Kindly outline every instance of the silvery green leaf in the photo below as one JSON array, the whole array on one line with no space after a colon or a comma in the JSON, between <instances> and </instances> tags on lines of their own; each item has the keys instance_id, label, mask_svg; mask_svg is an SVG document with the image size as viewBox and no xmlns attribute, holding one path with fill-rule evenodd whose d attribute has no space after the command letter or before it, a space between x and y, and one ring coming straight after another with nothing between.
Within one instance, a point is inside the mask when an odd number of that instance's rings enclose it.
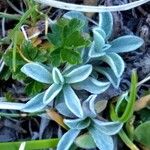
<instances>
[{"instance_id":1,"label":"silvery green leaf","mask_svg":"<svg viewBox=\"0 0 150 150\"><path fill-rule=\"evenodd\" d=\"M74 141L80 132L81 131L76 129L72 129L68 131L61 137L61 138L57 146L57 150L69 150L71 146L74 142Z\"/></svg>"},{"instance_id":2,"label":"silvery green leaf","mask_svg":"<svg viewBox=\"0 0 150 150\"><path fill-rule=\"evenodd\" d=\"M81 129L79 130L84 129L86 128L90 125L91 121L89 118L84 119L80 118L82 119L78 118L80 119L64 119L64 122L69 128L74 129Z\"/></svg>"},{"instance_id":3,"label":"silvery green leaf","mask_svg":"<svg viewBox=\"0 0 150 150\"><path fill-rule=\"evenodd\" d=\"M85 90L89 92L94 94L98 94L102 93L108 89L110 85L110 83L108 82L102 82L95 79L91 77L88 78L84 81L80 83L73 84L72 86L77 90Z\"/></svg>"},{"instance_id":4,"label":"silvery green leaf","mask_svg":"<svg viewBox=\"0 0 150 150\"><path fill-rule=\"evenodd\" d=\"M94 48L95 46L95 51L99 53L101 52L103 51L101 51L105 44L105 41L103 37L105 35L101 35L99 30L93 30L93 37L95 44Z\"/></svg>"},{"instance_id":5,"label":"silvery green leaf","mask_svg":"<svg viewBox=\"0 0 150 150\"><path fill-rule=\"evenodd\" d=\"M46 104L50 103L60 92L62 89L62 85L58 84L54 84L56 83L53 84L47 89L43 98L43 103Z\"/></svg>"},{"instance_id":6,"label":"silvery green leaf","mask_svg":"<svg viewBox=\"0 0 150 150\"><path fill-rule=\"evenodd\" d=\"M99 60L103 61L109 65L113 71L116 76L116 77L120 77L123 73L125 66L123 59L117 54L113 53L111 53L106 55L105 55L99 58Z\"/></svg>"},{"instance_id":7,"label":"silvery green leaf","mask_svg":"<svg viewBox=\"0 0 150 150\"><path fill-rule=\"evenodd\" d=\"M98 95L91 95L83 102L82 106L85 114L85 116L93 118L97 116L95 109L95 100L97 96Z\"/></svg>"},{"instance_id":8,"label":"silvery green leaf","mask_svg":"<svg viewBox=\"0 0 150 150\"><path fill-rule=\"evenodd\" d=\"M81 56L82 54L82 64L84 64L88 63L90 59L89 52L90 49L88 48L84 48L82 51Z\"/></svg>"},{"instance_id":9,"label":"silvery green leaf","mask_svg":"<svg viewBox=\"0 0 150 150\"><path fill-rule=\"evenodd\" d=\"M64 83L64 79L60 71L59 72L59 68L58 70L55 66L52 71L52 75L54 83L59 84L60 84Z\"/></svg>"},{"instance_id":10,"label":"silvery green leaf","mask_svg":"<svg viewBox=\"0 0 150 150\"><path fill-rule=\"evenodd\" d=\"M39 94L34 97L28 101L25 105L21 110L21 111L26 112L31 112L29 113L34 112L40 111L46 106L43 102L43 99L45 92L43 92Z\"/></svg>"},{"instance_id":11,"label":"silvery green leaf","mask_svg":"<svg viewBox=\"0 0 150 150\"><path fill-rule=\"evenodd\" d=\"M105 41L103 37L100 33L95 30L93 30L93 34L94 40L92 43L89 53L89 57L93 58L94 57L99 57L105 54L103 50L103 48L105 45Z\"/></svg>"},{"instance_id":12,"label":"silvery green leaf","mask_svg":"<svg viewBox=\"0 0 150 150\"><path fill-rule=\"evenodd\" d=\"M64 86L63 92L64 94L64 99L67 106L70 110L70 111L80 118L84 117L83 116L83 112L79 98L77 96L73 90L69 85L68 85Z\"/></svg>"},{"instance_id":13,"label":"silvery green leaf","mask_svg":"<svg viewBox=\"0 0 150 150\"><path fill-rule=\"evenodd\" d=\"M64 76L72 71L78 67L82 66L80 65L74 65L66 64L65 67L62 72L63 76Z\"/></svg>"},{"instance_id":14,"label":"silvery green leaf","mask_svg":"<svg viewBox=\"0 0 150 150\"><path fill-rule=\"evenodd\" d=\"M51 83L53 82L51 73L44 67L38 63L37 63L31 62L33 63L28 63L24 65L21 69L22 72L33 79L40 82L45 83Z\"/></svg>"},{"instance_id":15,"label":"silvery green leaf","mask_svg":"<svg viewBox=\"0 0 150 150\"><path fill-rule=\"evenodd\" d=\"M110 68L106 67L105 68L103 67L95 67L95 70L100 73L107 77L108 79L112 84L115 88L118 88L120 83L120 79L121 81L120 76L118 79L112 70Z\"/></svg>"},{"instance_id":16,"label":"silvery green leaf","mask_svg":"<svg viewBox=\"0 0 150 150\"><path fill-rule=\"evenodd\" d=\"M80 82L84 80L91 74L92 70L92 66L88 64L86 65L85 65L78 67L74 69L68 73L64 75L65 81L67 83L75 83Z\"/></svg>"},{"instance_id":17,"label":"silvery green leaf","mask_svg":"<svg viewBox=\"0 0 150 150\"><path fill-rule=\"evenodd\" d=\"M99 76L97 72L94 70L93 69L91 76L92 77L96 79L98 79L98 75ZM94 66L94 65L93 64L93 66Z\"/></svg>"},{"instance_id":18,"label":"silvery green leaf","mask_svg":"<svg viewBox=\"0 0 150 150\"><path fill-rule=\"evenodd\" d=\"M109 38L111 35L113 27L113 18L111 13L109 12L102 12L100 13L99 14L99 27L103 29L106 34L106 39L110 39Z\"/></svg>"},{"instance_id":19,"label":"silvery green leaf","mask_svg":"<svg viewBox=\"0 0 150 150\"><path fill-rule=\"evenodd\" d=\"M117 122L106 122L95 119L93 119L93 126L98 129L100 133L101 132L107 135L114 135L118 133L121 129L123 125L123 123Z\"/></svg>"},{"instance_id":20,"label":"silvery green leaf","mask_svg":"<svg viewBox=\"0 0 150 150\"><path fill-rule=\"evenodd\" d=\"M86 32L88 31L88 22L87 18L82 12L74 11L70 11L66 13L62 16L65 18L70 19L75 19L73 18L78 19L84 24L84 25L83 29L85 33Z\"/></svg>"},{"instance_id":21,"label":"silvery green leaf","mask_svg":"<svg viewBox=\"0 0 150 150\"><path fill-rule=\"evenodd\" d=\"M98 32L104 39L106 38L106 34L104 30L102 28L98 27L94 27L93 30L94 32L94 30Z\"/></svg>"},{"instance_id":22,"label":"silvery green leaf","mask_svg":"<svg viewBox=\"0 0 150 150\"><path fill-rule=\"evenodd\" d=\"M95 143L97 147L101 150L113 150L114 146L112 137L103 133L98 130L96 129L98 128L90 127L89 130L89 132L94 140Z\"/></svg>"},{"instance_id":23,"label":"silvery green leaf","mask_svg":"<svg viewBox=\"0 0 150 150\"><path fill-rule=\"evenodd\" d=\"M92 149L96 148L96 145L93 139L89 133L84 133L86 134L83 134L77 137L75 141L75 144L79 147L83 148L84 149Z\"/></svg>"},{"instance_id":24,"label":"silvery green leaf","mask_svg":"<svg viewBox=\"0 0 150 150\"><path fill-rule=\"evenodd\" d=\"M55 107L59 113L65 116L73 118L76 117L68 108L64 102L60 102L62 103L58 103Z\"/></svg>"},{"instance_id":25,"label":"silvery green leaf","mask_svg":"<svg viewBox=\"0 0 150 150\"><path fill-rule=\"evenodd\" d=\"M142 39L139 37L131 35L125 35L127 36L123 36L118 38L114 40L109 44L113 45L107 50L107 54L109 51L109 53L111 52L118 53L129 52L135 50L141 46L142 46L143 42L144 43L143 39Z\"/></svg>"}]
</instances>

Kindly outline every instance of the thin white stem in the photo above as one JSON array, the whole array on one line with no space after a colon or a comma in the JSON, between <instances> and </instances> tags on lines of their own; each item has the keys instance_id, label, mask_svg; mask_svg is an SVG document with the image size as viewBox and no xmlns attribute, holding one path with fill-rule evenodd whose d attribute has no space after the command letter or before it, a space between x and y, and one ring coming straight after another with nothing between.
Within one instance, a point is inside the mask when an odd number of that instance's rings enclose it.
<instances>
[{"instance_id":1,"label":"thin white stem","mask_svg":"<svg viewBox=\"0 0 150 150\"><path fill-rule=\"evenodd\" d=\"M81 5L69 3L53 0L33 0L35 1L43 4L48 5L52 7L68 10L72 10L84 12L105 12L112 11L110 12L119 11L123 11L131 9L146 3L150 1L150 0L141 0L135 1L130 3L117 6L105 6L99 5L101 6L95 6Z\"/></svg>"},{"instance_id":2,"label":"thin white stem","mask_svg":"<svg viewBox=\"0 0 150 150\"><path fill-rule=\"evenodd\" d=\"M18 13L22 15L25 14L17 8L11 1L7 0L7 2L11 7L13 9Z\"/></svg>"},{"instance_id":3,"label":"thin white stem","mask_svg":"<svg viewBox=\"0 0 150 150\"><path fill-rule=\"evenodd\" d=\"M138 86L139 86L150 80L150 74L149 76L145 78L139 82L138 83L137 87Z\"/></svg>"},{"instance_id":4,"label":"thin white stem","mask_svg":"<svg viewBox=\"0 0 150 150\"><path fill-rule=\"evenodd\" d=\"M26 25L22 25L21 28L21 30L24 36L27 41L29 40L26 32L24 27L29 27Z\"/></svg>"},{"instance_id":5,"label":"thin white stem","mask_svg":"<svg viewBox=\"0 0 150 150\"><path fill-rule=\"evenodd\" d=\"M4 38L6 34L5 25L5 17L3 17L2 20L2 35ZM7 9L5 9L4 13L8 12L7 11Z\"/></svg>"}]
</instances>

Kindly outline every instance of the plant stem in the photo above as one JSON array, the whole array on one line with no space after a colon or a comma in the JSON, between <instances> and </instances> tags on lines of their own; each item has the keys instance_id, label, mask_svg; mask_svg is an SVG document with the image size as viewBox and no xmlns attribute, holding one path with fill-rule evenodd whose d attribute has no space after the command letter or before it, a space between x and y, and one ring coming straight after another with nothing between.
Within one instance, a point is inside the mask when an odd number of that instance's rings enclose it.
<instances>
[{"instance_id":1,"label":"plant stem","mask_svg":"<svg viewBox=\"0 0 150 150\"><path fill-rule=\"evenodd\" d=\"M20 55L22 58L22 60L23 58L25 62L26 61L28 63L32 62L32 61L26 58L21 51L21 50L18 49L18 51Z\"/></svg>"},{"instance_id":2,"label":"plant stem","mask_svg":"<svg viewBox=\"0 0 150 150\"><path fill-rule=\"evenodd\" d=\"M29 113L19 113L21 114L17 113L0 113L0 117L9 117L13 118L24 117L22 118L27 117L31 117L39 115L45 112L43 111L40 112L32 113L27 114Z\"/></svg>"},{"instance_id":3,"label":"plant stem","mask_svg":"<svg viewBox=\"0 0 150 150\"><path fill-rule=\"evenodd\" d=\"M16 53L17 49L16 51L17 47L17 43L18 35L16 32L14 35L14 40L13 53L13 60L12 58L13 69L14 73L16 70Z\"/></svg>"},{"instance_id":4,"label":"plant stem","mask_svg":"<svg viewBox=\"0 0 150 150\"><path fill-rule=\"evenodd\" d=\"M16 69L16 50L17 46L18 32L17 32L24 22L26 22L27 18L31 15L36 8L38 6L35 6L25 12L24 14L21 18L19 22L15 27L11 33L10 34L11 39L14 38L14 40L13 45L14 43L13 50L13 59L12 57L13 70L15 73Z\"/></svg>"},{"instance_id":5,"label":"plant stem","mask_svg":"<svg viewBox=\"0 0 150 150\"><path fill-rule=\"evenodd\" d=\"M27 143L25 145L25 150L41 149L52 148L56 148L57 144L59 140L58 138L53 138L55 139L38 140L26 141L14 142L10 142L0 143L0 149L3 150L11 150L9 149L14 150L18 150L22 142L23 142Z\"/></svg>"},{"instance_id":6,"label":"plant stem","mask_svg":"<svg viewBox=\"0 0 150 150\"><path fill-rule=\"evenodd\" d=\"M9 19L20 20L21 19L21 15L14 14L10 14L2 12L0 12L0 18L5 18Z\"/></svg>"},{"instance_id":7,"label":"plant stem","mask_svg":"<svg viewBox=\"0 0 150 150\"><path fill-rule=\"evenodd\" d=\"M150 80L150 74L149 76L145 78L139 82L138 81L138 85L136 86L140 86L146 82Z\"/></svg>"},{"instance_id":8,"label":"plant stem","mask_svg":"<svg viewBox=\"0 0 150 150\"><path fill-rule=\"evenodd\" d=\"M123 142L132 150L139 150L139 148L131 141L123 130L123 128L119 133L119 135Z\"/></svg>"}]
</instances>

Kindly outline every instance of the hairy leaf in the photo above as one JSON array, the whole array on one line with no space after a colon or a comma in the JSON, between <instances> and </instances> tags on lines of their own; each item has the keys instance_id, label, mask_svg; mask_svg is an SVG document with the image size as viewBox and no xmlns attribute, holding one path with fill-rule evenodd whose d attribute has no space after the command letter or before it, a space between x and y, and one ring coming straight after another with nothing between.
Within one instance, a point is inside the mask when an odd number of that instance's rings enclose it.
<instances>
[{"instance_id":1,"label":"hairy leaf","mask_svg":"<svg viewBox=\"0 0 150 150\"><path fill-rule=\"evenodd\" d=\"M99 58L99 60L103 61L109 65L113 71L117 78L118 77L119 78L123 73L125 67L123 59L117 54L113 53L109 54L103 56Z\"/></svg>"},{"instance_id":2,"label":"hairy leaf","mask_svg":"<svg viewBox=\"0 0 150 150\"><path fill-rule=\"evenodd\" d=\"M34 112L40 111L46 106L43 102L43 99L45 92L41 92L43 93L38 94L27 102L25 105L21 110L21 111L26 112L31 112L29 113Z\"/></svg>"},{"instance_id":3,"label":"hairy leaf","mask_svg":"<svg viewBox=\"0 0 150 150\"><path fill-rule=\"evenodd\" d=\"M34 63L34 62L32 63L28 63L24 65L21 69L22 72L33 79L40 82L45 83L52 83L52 76L50 72L44 67L38 63Z\"/></svg>"},{"instance_id":4,"label":"hairy leaf","mask_svg":"<svg viewBox=\"0 0 150 150\"><path fill-rule=\"evenodd\" d=\"M97 116L95 109L95 102L97 95L91 95L83 102L82 106L85 114L85 116L90 117L92 118Z\"/></svg>"},{"instance_id":5,"label":"hairy leaf","mask_svg":"<svg viewBox=\"0 0 150 150\"><path fill-rule=\"evenodd\" d=\"M111 12L103 12L99 13L99 27L104 30L104 31L106 34L106 39L108 39L111 35L113 27L113 18Z\"/></svg>"},{"instance_id":6,"label":"hairy leaf","mask_svg":"<svg viewBox=\"0 0 150 150\"><path fill-rule=\"evenodd\" d=\"M58 70L55 66L52 71L52 75L54 83L58 84L62 84L64 81L64 79L60 71L59 72L59 68Z\"/></svg>"},{"instance_id":7,"label":"hairy leaf","mask_svg":"<svg viewBox=\"0 0 150 150\"><path fill-rule=\"evenodd\" d=\"M64 74L65 80L67 83L75 83L80 82L84 80L91 74L92 70L92 66L87 64L88 65L84 65L76 68L69 72L70 73Z\"/></svg>"},{"instance_id":8,"label":"hairy leaf","mask_svg":"<svg viewBox=\"0 0 150 150\"><path fill-rule=\"evenodd\" d=\"M129 52L135 50L141 46L142 46L144 42L143 39L142 39L139 37L131 35L125 35L127 36L123 36L118 38L114 40L110 43L111 45L111 47L106 51L110 53L111 52L118 53Z\"/></svg>"},{"instance_id":9,"label":"hairy leaf","mask_svg":"<svg viewBox=\"0 0 150 150\"><path fill-rule=\"evenodd\" d=\"M116 77L116 76L112 70L110 68L106 67L95 67L94 69L98 72L102 74L108 78L108 79L112 84L115 88L118 88L119 84L121 79Z\"/></svg>"},{"instance_id":10,"label":"hairy leaf","mask_svg":"<svg viewBox=\"0 0 150 150\"><path fill-rule=\"evenodd\" d=\"M91 122L89 118L85 118L87 119L64 119L64 122L69 128L74 129L81 129L79 130L87 128L90 124Z\"/></svg>"},{"instance_id":11,"label":"hairy leaf","mask_svg":"<svg viewBox=\"0 0 150 150\"><path fill-rule=\"evenodd\" d=\"M55 97L59 94L62 89L62 85L54 83L46 90L44 97L43 98L43 103L46 104L50 103L53 99L54 100Z\"/></svg>"},{"instance_id":12,"label":"hairy leaf","mask_svg":"<svg viewBox=\"0 0 150 150\"><path fill-rule=\"evenodd\" d=\"M118 133L121 129L123 125L123 123L117 122L106 122L95 119L93 119L94 125L93 126L98 130L103 133L107 135L114 135Z\"/></svg>"},{"instance_id":13,"label":"hairy leaf","mask_svg":"<svg viewBox=\"0 0 150 150\"><path fill-rule=\"evenodd\" d=\"M90 77L85 80L79 83L73 84L73 87L78 90L85 90L89 92L94 94L98 94L102 93L108 89L110 85L110 83L108 82L102 82L95 79L91 77Z\"/></svg>"},{"instance_id":14,"label":"hairy leaf","mask_svg":"<svg viewBox=\"0 0 150 150\"><path fill-rule=\"evenodd\" d=\"M90 129L89 127L89 132L94 140L95 143L97 147L101 150L113 150L114 146L113 142L112 137L101 132L96 128L92 127Z\"/></svg>"},{"instance_id":15,"label":"hairy leaf","mask_svg":"<svg viewBox=\"0 0 150 150\"><path fill-rule=\"evenodd\" d=\"M84 117L83 116L83 113L80 101L79 99L71 87L67 85L67 87L66 85L63 89L64 97L65 102L67 106L70 110L72 112L77 116L80 118Z\"/></svg>"},{"instance_id":16,"label":"hairy leaf","mask_svg":"<svg viewBox=\"0 0 150 150\"><path fill-rule=\"evenodd\" d=\"M78 135L80 132L81 131L76 129L72 129L70 130L63 135L59 142L57 146L57 150L69 150L69 149Z\"/></svg>"},{"instance_id":17,"label":"hairy leaf","mask_svg":"<svg viewBox=\"0 0 150 150\"><path fill-rule=\"evenodd\" d=\"M102 35L98 32L96 31L98 30L93 30L94 41L93 42L90 49L89 54L90 57L99 57L105 54L103 50L103 48L105 44L105 42L103 36L100 36Z\"/></svg>"}]
</instances>

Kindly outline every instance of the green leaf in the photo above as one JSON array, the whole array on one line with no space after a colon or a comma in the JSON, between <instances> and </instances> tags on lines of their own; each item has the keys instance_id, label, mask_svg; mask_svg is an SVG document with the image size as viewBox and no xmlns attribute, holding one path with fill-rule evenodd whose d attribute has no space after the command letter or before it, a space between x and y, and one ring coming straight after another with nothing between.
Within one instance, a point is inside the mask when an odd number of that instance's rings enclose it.
<instances>
[{"instance_id":1,"label":"green leaf","mask_svg":"<svg viewBox=\"0 0 150 150\"><path fill-rule=\"evenodd\" d=\"M52 52L50 57L51 63L52 65L56 67L60 66L61 61L60 50L61 49L58 49Z\"/></svg>"},{"instance_id":2,"label":"green leaf","mask_svg":"<svg viewBox=\"0 0 150 150\"><path fill-rule=\"evenodd\" d=\"M126 106L127 107L123 107L126 109L122 112L124 113L120 116L122 117L118 116L117 112L115 112L115 110L112 104L111 104L110 108L110 112L111 118L114 122L115 119L115 121L126 122L132 117L134 111L135 103L136 95L137 91L136 87L137 89L137 75L136 71L133 71L132 73L131 82L130 93L129 97L127 101L128 102Z\"/></svg>"},{"instance_id":3,"label":"green leaf","mask_svg":"<svg viewBox=\"0 0 150 150\"><path fill-rule=\"evenodd\" d=\"M24 141L20 142L22 141L18 142L8 142L0 143L0 149L3 150L10 150L10 146L11 148L11 150L18 150L20 146L20 145L22 142L26 142L25 150L34 149L41 149L52 148L56 148L57 144L59 140L60 139L56 139L57 138L53 139L39 140Z\"/></svg>"},{"instance_id":4,"label":"green leaf","mask_svg":"<svg viewBox=\"0 0 150 150\"><path fill-rule=\"evenodd\" d=\"M146 121L148 122L143 123L136 128L135 130L134 137L135 135L135 140L148 148L150 148L150 139L149 141L150 135L150 121Z\"/></svg>"},{"instance_id":5,"label":"green leaf","mask_svg":"<svg viewBox=\"0 0 150 150\"><path fill-rule=\"evenodd\" d=\"M96 147L96 145L93 139L90 135L91 134L86 133L82 135L80 135L80 136L76 138L75 143L78 147L85 149L92 149Z\"/></svg>"},{"instance_id":6,"label":"green leaf","mask_svg":"<svg viewBox=\"0 0 150 150\"><path fill-rule=\"evenodd\" d=\"M11 74L12 76L12 78L18 80L22 80L26 78L26 77L20 70L20 69L26 62L23 60L18 52L16 54L16 70L14 73L13 69L12 58L13 52L11 48L10 50L9 50L3 55L3 59L6 65L7 67L8 65L8 70L5 70L4 68L3 73L4 73L3 76L4 80L5 78L7 81L10 76Z\"/></svg>"},{"instance_id":7,"label":"green leaf","mask_svg":"<svg viewBox=\"0 0 150 150\"><path fill-rule=\"evenodd\" d=\"M79 31L76 31L74 32L65 38L64 45L66 47L76 48L83 47L86 45L86 40L81 34Z\"/></svg>"},{"instance_id":8,"label":"green leaf","mask_svg":"<svg viewBox=\"0 0 150 150\"><path fill-rule=\"evenodd\" d=\"M67 19L62 18L60 19L56 22L56 23L51 26L51 29L52 33L50 33L47 35L48 41L52 43L54 45L56 46L54 47L61 47L63 44L64 39L63 38L64 34L64 30L65 26L67 26L69 22L69 20Z\"/></svg>"},{"instance_id":9,"label":"green leaf","mask_svg":"<svg viewBox=\"0 0 150 150\"><path fill-rule=\"evenodd\" d=\"M136 71L133 71L131 79L130 96L129 94L129 96L128 103L125 110L123 114L119 120L123 122L126 122L127 121L132 117L134 110L135 103L137 90L136 87L137 89L137 75Z\"/></svg>"},{"instance_id":10,"label":"green leaf","mask_svg":"<svg viewBox=\"0 0 150 150\"><path fill-rule=\"evenodd\" d=\"M150 121L150 110L146 108L144 109L143 109L138 112L137 112L140 118L139 120L143 122L148 121Z\"/></svg>"},{"instance_id":11,"label":"green leaf","mask_svg":"<svg viewBox=\"0 0 150 150\"><path fill-rule=\"evenodd\" d=\"M4 67L0 74L0 79L8 81L7 80L10 78L11 74L11 70L10 72L9 67L5 66Z\"/></svg>"},{"instance_id":12,"label":"green leaf","mask_svg":"<svg viewBox=\"0 0 150 150\"><path fill-rule=\"evenodd\" d=\"M16 100L13 98L13 94L9 91L5 93L4 92L4 96L8 102L12 102Z\"/></svg>"},{"instance_id":13,"label":"green leaf","mask_svg":"<svg viewBox=\"0 0 150 150\"><path fill-rule=\"evenodd\" d=\"M33 46L31 42L26 41L26 42L23 43L22 48L21 50L24 56L29 60L37 62L45 62L47 59L46 54L47 56L47 54L46 50L42 50L38 48Z\"/></svg>"},{"instance_id":14,"label":"green leaf","mask_svg":"<svg viewBox=\"0 0 150 150\"><path fill-rule=\"evenodd\" d=\"M11 68L12 68L13 64L12 66L12 62L13 50L11 49L7 51L3 56L3 57L5 64ZM24 59L23 61L22 59L19 54L20 53L16 53L16 67L22 65L26 64L25 63Z\"/></svg>"},{"instance_id":15,"label":"green leaf","mask_svg":"<svg viewBox=\"0 0 150 150\"><path fill-rule=\"evenodd\" d=\"M73 18L75 19L68 20L68 24L69 25L65 26L64 31L64 37L69 35L76 31L80 31L80 33L84 25L84 23L80 20Z\"/></svg>"},{"instance_id":16,"label":"green leaf","mask_svg":"<svg viewBox=\"0 0 150 150\"><path fill-rule=\"evenodd\" d=\"M31 80L31 82L26 85L25 89L25 93L30 96L34 96L42 91L43 87L43 84L39 82L37 82L33 80Z\"/></svg>"},{"instance_id":17,"label":"green leaf","mask_svg":"<svg viewBox=\"0 0 150 150\"><path fill-rule=\"evenodd\" d=\"M63 35L63 30L60 26L56 25L53 27L52 25L53 29L52 27L52 33L49 33L47 36L48 41L54 45L56 46L54 47L61 47L62 43L63 45L63 40L62 35L63 37L62 33Z\"/></svg>"},{"instance_id":18,"label":"green leaf","mask_svg":"<svg viewBox=\"0 0 150 150\"><path fill-rule=\"evenodd\" d=\"M72 49L62 49L61 52L61 57L64 62L67 62L71 64L78 64L82 62L82 60L79 52L71 50Z\"/></svg>"},{"instance_id":19,"label":"green leaf","mask_svg":"<svg viewBox=\"0 0 150 150\"><path fill-rule=\"evenodd\" d=\"M49 33L47 37L49 42L50 42L54 45L54 49L50 56L51 62L53 66L60 66L61 63L65 63L67 62L70 64L77 64L81 62L81 58L80 53L76 51L78 48L82 48L87 46L89 43L89 39L83 35L82 30L84 23L80 20L73 18L75 19L71 19L61 18L63 19L59 19L55 24L51 25L51 33Z\"/></svg>"},{"instance_id":20,"label":"green leaf","mask_svg":"<svg viewBox=\"0 0 150 150\"><path fill-rule=\"evenodd\" d=\"M25 57L26 57L30 60L33 60L36 56L38 52L37 48L33 47L31 42L26 41L26 42L23 43L22 48L23 53Z\"/></svg>"}]
</instances>

